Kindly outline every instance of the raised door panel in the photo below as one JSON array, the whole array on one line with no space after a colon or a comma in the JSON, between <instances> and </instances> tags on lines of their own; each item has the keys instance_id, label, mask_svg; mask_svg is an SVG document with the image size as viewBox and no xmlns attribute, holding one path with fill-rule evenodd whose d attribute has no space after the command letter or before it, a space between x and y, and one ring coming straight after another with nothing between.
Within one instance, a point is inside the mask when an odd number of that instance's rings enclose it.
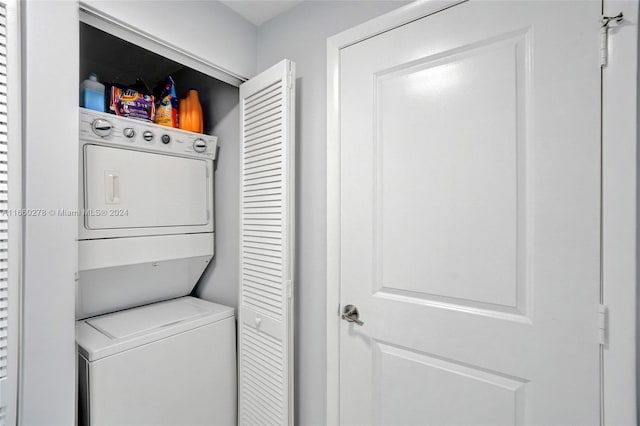
<instances>
[{"instance_id":1,"label":"raised door panel","mask_svg":"<svg viewBox=\"0 0 640 426\"><path fill-rule=\"evenodd\" d=\"M374 278L379 291L419 298L518 313L525 311L524 268L526 177L526 145L523 114L526 102L525 71L528 44L526 31L516 34L480 42L391 68L378 71L374 76L374 141L374 241L378 270Z\"/></svg>"}]
</instances>

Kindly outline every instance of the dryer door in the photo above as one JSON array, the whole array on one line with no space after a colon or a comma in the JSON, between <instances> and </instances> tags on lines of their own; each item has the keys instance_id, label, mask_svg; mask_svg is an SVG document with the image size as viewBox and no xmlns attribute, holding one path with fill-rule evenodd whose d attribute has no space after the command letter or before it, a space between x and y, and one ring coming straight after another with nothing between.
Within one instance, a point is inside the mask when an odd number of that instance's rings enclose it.
<instances>
[{"instance_id":1,"label":"dryer door","mask_svg":"<svg viewBox=\"0 0 640 426\"><path fill-rule=\"evenodd\" d=\"M201 232L211 224L210 200L213 195L210 174L211 161L87 144L84 148L84 204L85 210L84 225L87 230L130 230L156 228L162 228L162 233L171 233L171 227L188 232Z\"/></svg>"}]
</instances>

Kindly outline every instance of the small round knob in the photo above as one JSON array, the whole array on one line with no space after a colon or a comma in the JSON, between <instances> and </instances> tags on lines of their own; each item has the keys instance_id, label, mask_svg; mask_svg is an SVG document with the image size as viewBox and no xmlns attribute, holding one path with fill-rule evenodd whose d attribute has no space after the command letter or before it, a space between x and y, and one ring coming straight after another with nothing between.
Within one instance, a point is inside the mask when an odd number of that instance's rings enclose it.
<instances>
[{"instance_id":1,"label":"small round knob","mask_svg":"<svg viewBox=\"0 0 640 426\"><path fill-rule=\"evenodd\" d=\"M198 153L202 153L206 151L207 147L207 145L206 141L201 138L197 138L193 143L193 147L194 151Z\"/></svg>"},{"instance_id":2,"label":"small round knob","mask_svg":"<svg viewBox=\"0 0 640 426\"><path fill-rule=\"evenodd\" d=\"M123 130L123 133L125 137L130 139L134 137L135 135L135 130L132 128L128 127Z\"/></svg>"},{"instance_id":3,"label":"small round knob","mask_svg":"<svg viewBox=\"0 0 640 426\"><path fill-rule=\"evenodd\" d=\"M144 131L142 135L144 140L148 142L152 141L154 136L152 132L148 130L146 131Z\"/></svg>"},{"instance_id":4,"label":"small round knob","mask_svg":"<svg viewBox=\"0 0 640 426\"><path fill-rule=\"evenodd\" d=\"M112 124L108 121L104 119L95 119L92 123L91 127L94 133L99 136L104 138L110 135L113 129Z\"/></svg>"},{"instance_id":5,"label":"small round knob","mask_svg":"<svg viewBox=\"0 0 640 426\"><path fill-rule=\"evenodd\" d=\"M161 136L161 140L163 144L169 144L171 142L171 138L168 134L164 134Z\"/></svg>"}]
</instances>

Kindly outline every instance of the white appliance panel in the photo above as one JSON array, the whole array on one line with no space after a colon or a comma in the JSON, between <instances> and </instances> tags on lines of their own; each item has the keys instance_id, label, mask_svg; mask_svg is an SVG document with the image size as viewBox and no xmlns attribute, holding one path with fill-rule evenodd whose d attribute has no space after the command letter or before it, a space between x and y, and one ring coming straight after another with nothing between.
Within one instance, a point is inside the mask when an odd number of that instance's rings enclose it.
<instances>
[{"instance_id":1,"label":"white appliance panel","mask_svg":"<svg viewBox=\"0 0 640 426\"><path fill-rule=\"evenodd\" d=\"M169 326L181 322L188 322L199 317L212 313L210 311L195 303L171 303L176 301L170 301L170 302L151 304L134 309L130 309L89 319L86 322L94 328L102 333L115 339L125 339L152 332L156 329ZM190 296L182 300L188 302Z\"/></svg>"},{"instance_id":2,"label":"white appliance panel","mask_svg":"<svg viewBox=\"0 0 640 426\"><path fill-rule=\"evenodd\" d=\"M76 338L78 345L79 353L90 362L105 358L149 344L155 341L171 337L196 328L234 316L234 308L189 296L185 296L81 320L76 322Z\"/></svg>"},{"instance_id":3,"label":"white appliance panel","mask_svg":"<svg viewBox=\"0 0 640 426\"><path fill-rule=\"evenodd\" d=\"M116 313L76 323L79 349L80 395L80 425L236 425L236 390L235 323L232 308L189 297L183 298ZM137 320L138 325L126 324Z\"/></svg>"},{"instance_id":4,"label":"white appliance panel","mask_svg":"<svg viewBox=\"0 0 640 426\"><path fill-rule=\"evenodd\" d=\"M76 319L86 318L118 310L125 309L189 294L200 277L211 259L211 255L193 257L156 262L150 262L128 265L79 271L76 289Z\"/></svg>"},{"instance_id":5,"label":"white appliance panel","mask_svg":"<svg viewBox=\"0 0 640 426\"><path fill-rule=\"evenodd\" d=\"M212 216L209 210L210 187L208 162L203 160L87 144L85 148L85 213L85 226L90 229L110 229L206 225Z\"/></svg>"}]
</instances>

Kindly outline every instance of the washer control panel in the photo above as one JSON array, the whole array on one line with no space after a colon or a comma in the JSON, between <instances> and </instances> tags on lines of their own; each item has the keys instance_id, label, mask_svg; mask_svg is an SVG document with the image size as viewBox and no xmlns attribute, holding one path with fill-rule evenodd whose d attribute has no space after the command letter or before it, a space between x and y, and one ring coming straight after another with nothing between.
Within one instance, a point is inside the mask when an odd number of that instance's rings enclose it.
<instances>
[{"instance_id":1,"label":"washer control panel","mask_svg":"<svg viewBox=\"0 0 640 426\"><path fill-rule=\"evenodd\" d=\"M161 152L170 154L210 159L215 160L218 137L180 130L142 121L80 108L80 140L85 142L89 141L129 147L148 151Z\"/></svg>"}]
</instances>

